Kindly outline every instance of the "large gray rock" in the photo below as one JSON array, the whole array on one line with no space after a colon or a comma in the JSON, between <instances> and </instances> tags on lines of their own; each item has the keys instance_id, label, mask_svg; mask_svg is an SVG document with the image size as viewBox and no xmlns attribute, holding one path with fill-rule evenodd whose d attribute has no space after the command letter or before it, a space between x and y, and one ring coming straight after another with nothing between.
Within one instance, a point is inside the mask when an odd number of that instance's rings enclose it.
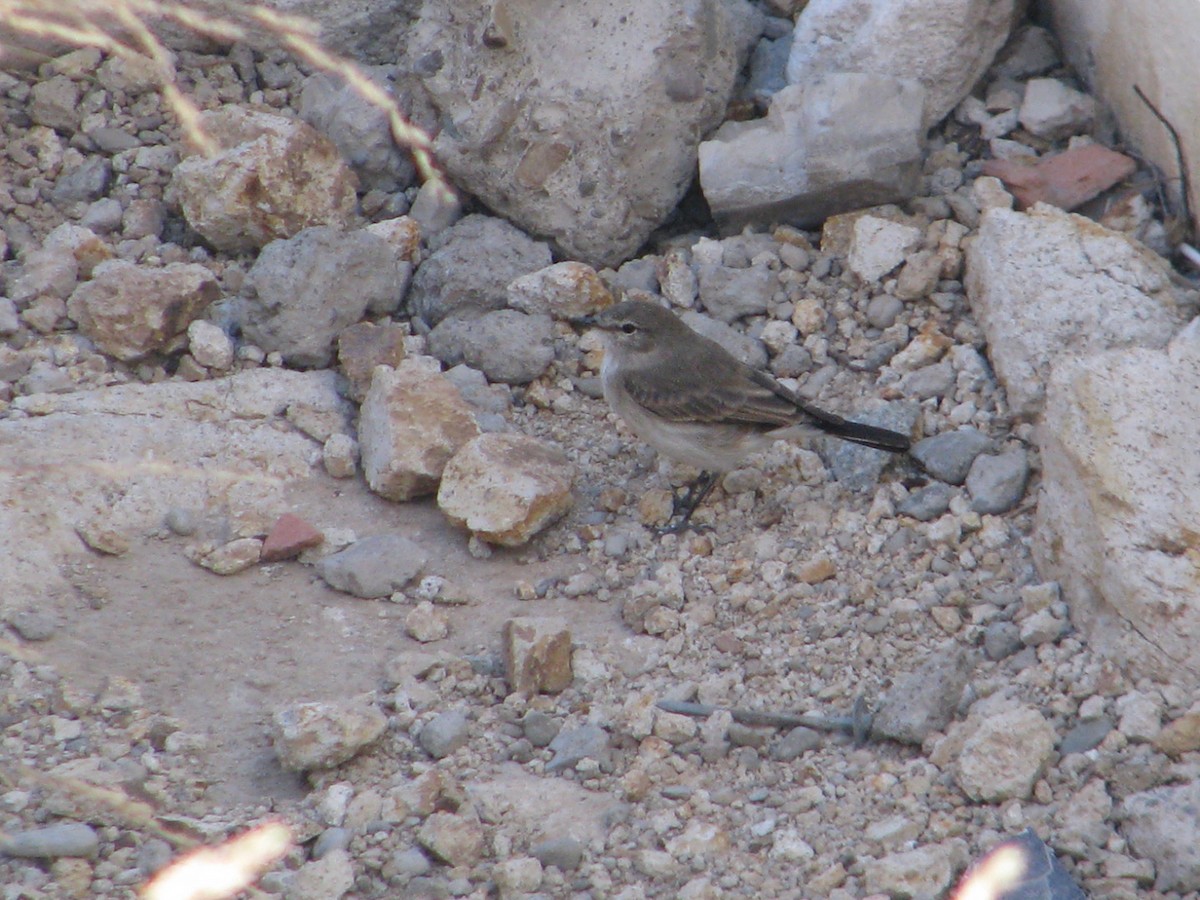
<instances>
[{"instance_id":1,"label":"large gray rock","mask_svg":"<svg viewBox=\"0 0 1200 900\"><path fill-rule=\"evenodd\" d=\"M1090 645L1137 675L1169 679L1172 683L1200 688L1200 595L1197 591L1196 536L1200 521L1200 495L1192 488L1200 478L1200 329L1193 323L1164 351L1141 349L1107 352L1057 368L1050 381L1041 431L1043 478L1034 548L1043 577L1058 579L1071 610L1071 620L1088 636Z\"/></svg>"},{"instance_id":2,"label":"large gray rock","mask_svg":"<svg viewBox=\"0 0 1200 900\"><path fill-rule=\"evenodd\" d=\"M275 241L263 249L245 279L253 298L241 306L242 329L248 338L267 351L279 351L291 365L317 367L327 365L332 358L334 341L342 330L359 321L368 310L377 314L395 311L400 299L401 262L393 246L382 238L365 230L345 232L323 226L304 229L293 238Z\"/></svg>"},{"instance_id":3,"label":"large gray rock","mask_svg":"<svg viewBox=\"0 0 1200 900\"><path fill-rule=\"evenodd\" d=\"M545 314L530 315L516 310L504 309L491 311L477 316L452 316L443 320L429 335L429 352L450 367L465 364L484 373L489 381L513 384L525 384L540 376L555 358L553 321Z\"/></svg>"},{"instance_id":4,"label":"large gray rock","mask_svg":"<svg viewBox=\"0 0 1200 900\"><path fill-rule=\"evenodd\" d=\"M282 12L303 16L319 24L321 45L353 58L376 62L385 62L395 57L396 46L401 46L409 27L421 4L421 0L313 0L271 0L267 5Z\"/></svg>"},{"instance_id":5,"label":"large gray rock","mask_svg":"<svg viewBox=\"0 0 1200 900\"><path fill-rule=\"evenodd\" d=\"M383 534L357 541L341 551L322 558L316 565L317 572L325 582L335 589L366 599L385 597L401 590L420 575L428 561L428 555L419 544L402 536L394 534Z\"/></svg>"},{"instance_id":6,"label":"large gray rock","mask_svg":"<svg viewBox=\"0 0 1200 900\"><path fill-rule=\"evenodd\" d=\"M938 122L968 94L1007 39L1010 29L1024 5L1014 0L811 0L797 19L787 70L787 82L800 85L833 72L853 72L918 80L925 88L923 130Z\"/></svg>"},{"instance_id":7,"label":"large gray rock","mask_svg":"<svg viewBox=\"0 0 1200 900\"><path fill-rule=\"evenodd\" d=\"M305 80L298 111L303 119L334 142L344 158L356 171L364 188L394 191L410 186L415 175L415 168L409 154L394 141L386 113L362 98L358 93L339 78L325 73L316 73ZM366 74L381 88L392 93L394 98L406 113L411 113L413 104L407 96L398 96L395 66L390 66L365 67Z\"/></svg>"},{"instance_id":8,"label":"large gray rock","mask_svg":"<svg viewBox=\"0 0 1200 900\"><path fill-rule=\"evenodd\" d=\"M498 5L490 0L426 0L408 49L413 69L421 76L445 124L434 145L440 161L458 184L530 232L551 237L563 255L597 265L615 265L632 254L675 207L692 181L698 139L722 120L737 76L761 27L761 18L744 0L643 0L637 3L588 0L554 6L552 15L541 0L515 0Z\"/></svg>"},{"instance_id":9,"label":"large gray rock","mask_svg":"<svg viewBox=\"0 0 1200 900\"><path fill-rule=\"evenodd\" d=\"M1015 414L1032 417L1041 410L1050 366L1111 347L1162 347L1185 320L1194 298L1173 285L1169 268L1161 258L1136 241L1082 217L1039 203L1025 213L995 207L984 214L978 235L967 250L965 283L972 308L985 330L990 357Z\"/></svg>"},{"instance_id":10,"label":"large gray rock","mask_svg":"<svg viewBox=\"0 0 1200 900\"><path fill-rule=\"evenodd\" d=\"M501 309L506 305L508 284L520 276L543 269L552 262L548 245L533 240L504 220L482 215L470 215L460 221L442 236L442 242L419 267L412 283L409 302L411 311L433 327L451 314Z\"/></svg>"},{"instance_id":11,"label":"large gray rock","mask_svg":"<svg viewBox=\"0 0 1200 900\"><path fill-rule=\"evenodd\" d=\"M233 253L255 250L276 239L290 237L307 227L318 225L346 225L355 211L357 180L340 155L332 141L301 120L230 106L202 114L202 126L222 150L214 157L192 156L175 167L169 191L177 200L190 226L215 247Z\"/></svg>"},{"instance_id":12,"label":"large gray rock","mask_svg":"<svg viewBox=\"0 0 1200 900\"><path fill-rule=\"evenodd\" d=\"M766 118L744 122L728 121L699 147L700 185L714 215L725 230L737 230L747 223L791 222L802 227L813 226L834 214L912 197L919 185L924 129L921 120L925 90L913 79L855 73L833 73L788 87L775 94Z\"/></svg>"},{"instance_id":13,"label":"large gray rock","mask_svg":"<svg viewBox=\"0 0 1200 900\"><path fill-rule=\"evenodd\" d=\"M0 567L0 607L9 600L41 597L67 588L59 573L65 561L86 555L76 530L99 520L107 530L124 535L145 534L161 526L166 511L176 508L227 516L233 534L264 534L283 507L289 486L315 475L320 443L289 423L289 412L317 412L342 420L349 429L349 406L338 394L336 373L260 369L210 381L128 385L61 395L31 395L14 399L12 408L26 417L0 420L0 440L6 459L0 470L0 533L5 535L5 564Z\"/></svg>"}]
</instances>

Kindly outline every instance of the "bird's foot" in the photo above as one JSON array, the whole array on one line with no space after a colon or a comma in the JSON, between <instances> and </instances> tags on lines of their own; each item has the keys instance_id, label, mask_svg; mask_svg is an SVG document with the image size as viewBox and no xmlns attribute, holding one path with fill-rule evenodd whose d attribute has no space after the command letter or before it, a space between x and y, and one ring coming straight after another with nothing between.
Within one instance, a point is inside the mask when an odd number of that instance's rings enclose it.
<instances>
[{"instance_id":1,"label":"bird's foot","mask_svg":"<svg viewBox=\"0 0 1200 900\"><path fill-rule=\"evenodd\" d=\"M716 473L705 471L689 485L682 499L677 492L673 497L673 507L671 516L665 524L654 530L657 535L678 534L688 530L698 531L710 530L711 526L699 526L691 523L691 518L699 504L706 498L715 485L717 478Z\"/></svg>"}]
</instances>

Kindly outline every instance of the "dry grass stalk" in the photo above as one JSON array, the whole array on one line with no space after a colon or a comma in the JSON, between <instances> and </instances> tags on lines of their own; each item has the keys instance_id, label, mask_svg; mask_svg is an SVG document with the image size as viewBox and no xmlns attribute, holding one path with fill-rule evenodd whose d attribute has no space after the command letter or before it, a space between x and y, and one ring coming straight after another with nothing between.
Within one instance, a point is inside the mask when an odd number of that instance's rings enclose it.
<instances>
[{"instance_id":1,"label":"dry grass stalk","mask_svg":"<svg viewBox=\"0 0 1200 900\"><path fill-rule=\"evenodd\" d=\"M201 152L209 156L219 149L201 126L199 108L178 86L171 54L147 23L157 19L172 21L200 35L225 43L255 40L265 33L307 65L343 79L360 97L386 114L394 141L408 149L423 180L429 183L446 200L454 194L434 162L431 138L424 131L408 122L392 97L369 78L358 65L323 48L317 37L318 27L310 20L239 0L0 0L0 20L12 30L37 38L61 41L81 47L94 47L111 56L153 65L162 95L175 114L187 139Z\"/></svg>"}]
</instances>

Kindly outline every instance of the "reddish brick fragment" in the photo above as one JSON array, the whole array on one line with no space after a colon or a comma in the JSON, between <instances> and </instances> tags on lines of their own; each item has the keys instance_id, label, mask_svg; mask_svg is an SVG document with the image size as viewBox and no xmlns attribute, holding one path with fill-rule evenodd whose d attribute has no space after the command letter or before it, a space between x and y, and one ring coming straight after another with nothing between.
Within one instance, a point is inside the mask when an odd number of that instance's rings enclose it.
<instances>
[{"instance_id":1,"label":"reddish brick fragment","mask_svg":"<svg viewBox=\"0 0 1200 900\"><path fill-rule=\"evenodd\" d=\"M1068 211L1075 209L1132 174L1136 169L1136 163L1132 158L1097 144L1092 144L1044 158L1031 165L1007 160L988 160L982 164L982 173L997 177L1004 182L1016 200L1018 209L1025 209L1040 200Z\"/></svg>"},{"instance_id":2,"label":"reddish brick fragment","mask_svg":"<svg viewBox=\"0 0 1200 900\"><path fill-rule=\"evenodd\" d=\"M294 558L305 550L319 545L325 539L322 533L305 520L291 513L284 513L276 522L262 545L260 560L264 563Z\"/></svg>"}]
</instances>

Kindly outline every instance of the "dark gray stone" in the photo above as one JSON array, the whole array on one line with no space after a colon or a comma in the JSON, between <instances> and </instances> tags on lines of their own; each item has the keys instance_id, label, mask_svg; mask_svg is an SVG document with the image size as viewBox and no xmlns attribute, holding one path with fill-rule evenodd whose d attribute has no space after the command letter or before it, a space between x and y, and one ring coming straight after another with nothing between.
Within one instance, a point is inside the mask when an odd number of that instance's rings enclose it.
<instances>
[{"instance_id":1,"label":"dark gray stone","mask_svg":"<svg viewBox=\"0 0 1200 900\"><path fill-rule=\"evenodd\" d=\"M776 376L782 378L795 378L811 370L813 363L811 353L804 347L794 344L785 347L783 351L770 361L770 371Z\"/></svg>"},{"instance_id":2,"label":"dark gray stone","mask_svg":"<svg viewBox=\"0 0 1200 900\"><path fill-rule=\"evenodd\" d=\"M524 385L541 375L554 359L554 326L550 316L539 314L532 315L512 309L500 309L477 315L459 314L443 319L429 334L429 352L448 366L463 364L482 371L489 381Z\"/></svg>"},{"instance_id":3,"label":"dark gray stone","mask_svg":"<svg viewBox=\"0 0 1200 900\"><path fill-rule=\"evenodd\" d=\"M561 731L549 744L549 748L555 755L546 767L546 772L553 772L572 767L585 758L595 759L600 765L602 770L611 770L611 754L609 746L609 737L606 731L598 726L589 724Z\"/></svg>"},{"instance_id":4,"label":"dark gray stone","mask_svg":"<svg viewBox=\"0 0 1200 900\"><path fill-rule=\"evenodd\" d=\"M584 849L583 845L579 840L569 837L559 837L546 839L532 846L530 852L544 866L554 866L565 872L575 870L582 861Z\"/></svg>"},{"instance_id":5,"label":"dark gray stone","mask_svg":"<svg viewBox=\"0 0 1200 900\"><path fill-rule=\"evenodd\" d=\"M1006 621L998 621L988 625L984 633L984 652L991 661L998 661L1006 658L1018 652L1023 646L1020 636L1020 629L1014 623Z\"/></svg>"},{"instance_id":6,"label":"dark gray stone","mask_svg":"<svg viewBox=\"0 0 1200 900\"><path fill-rule=\"evenodd\" d=\"M894 454L831 437L822 440L818 449L835 479L850 490L863 491L873 488L878 482L883 469L895 458ZM887 428L905 434L910 433L919 413L919 406L911 400L881 404L870 410L858 410L846 417L855 421Z\"/></svg>"},{"instance_id":7,"label":"dark gray stone","mask_svg":"<svg viewBox=\"0 0 1200 900\"><path fill-rule=\"evenodd\" d=\"M820 745L822 738L818 732L802 726L792 729L785 735L771 745L768 753L772 759L782 762L790 762Z\"/></svg>"},{"instance_id":8,"label":"dark gray stone","mask_svg":"<svg viewBox=\"0 0 1200 900\"><path fill-rule=\"evenodd\" d=\"M502 414L508 412L512 405L511 392L502 386L494 386L488 383L487 379L482 372L465 364L458 364L443 373L446 378L457 387L464 400L478 413Z\"/></svg>"},{"instance_id":9,"label":"dark gray stone","mask_svg":"<svg viewBox=\"0 0 1200 900\"><path fill-rule=\"evenodd\" d=\"M104 197L93 202L88 206L80 220L80 224L97 234L110 234L121 228L124 214L124 210L120 202L114 198Z\"/></svg>"},{"instance_id":10,"label":"dark gray stone","mask_svg":"<svg viewBox=\"0 0 1200 900\"><path fill-rule=\"evenodd\" d=\"M521 723L525 736L534 747L547 747L557 736L561 728L561 721L558 719L538 710L530 710L523 716Z\"/></svg>"},{"instance_id":11,"label":"dark gray stone","mask_svg":"<svg viewBox=\"0 0 1200 900\"><path fill-rule=\"evenodd\" d=\"M972 465L977 457L992 446L992 440L975 428L966 427L953 431L945 432L918 442L912 449L911 453L930 475L939 480L955 485L961 485L966 479Z\"/></svg>"},{"instance_id":12,"label":"dark gray stone","mask_svg":"<svg viewBox=\"0 0 1200 900\"><path fill-rule=\"evenodd\" d=\"M658 293L660 285L658 273L658 263L654 257L641 257L627 261L619 268L613 280L613 286L621 291L640 290L654 294Z\"/></svg>"},{"instance_id":13,"label":"dark gray stone","mask_svg":"<svg viewBox=\"0 0 1200 900\"><path fill-rule=\"evenodd\" d=\"M790 29L786 34L775 39L763 37L755 47L750 60L749 76L742 94L765 108L773 95L787 85L786 68L792 45L792 33Z\"/></svg>"},{"instance_id":14,"label":"dark gray stone","mask_svg":"<svg viewBox=\"0 0 1200 900\"><path fill-rule=\"evenodd\" d=\"M436 325L453 313L471 311L486 311L504 308L507 301L507 284L517 277L547 267L552 261L550 250L546 243L536 242L504 220L476 214L465 217L444 233L442 242L418 268L411 287L409 305L412 312L430 326Z\"/></svg>"},{"instance_id":15,"label":"dark gray stone","mask_svg":"<svg viewBox=\"0 0 1200 900\"><path fill-rule=\"evenodd\" d=\"M702 305L712 316L726 323L748 316L766 313L773 295L781 287L774 272L765 266L753 266L746 268L732 268L725 266L701 265L698 274L699 296Z\"/></svg>"},{"instance_id":16,"label":"dark gray stone","mask_svg":"<svg viewBox=\"0 0 1200 900\"><path fill-rule=\"evenodd\" d=\"M303 119L330 138L359 176L363 188L391 191L401 190L412 183L416 172L410 155L400 149L392 138L386 114L377 107L369 103L337 77L318 72L306 79L301 92L299 114ZM378 85L385 90L395 90L396 66L367 66L362 69ZM399 98L403 106L411 107L411 103L403 103L407 98Z\"/></svg>"},{"instance_id":17,"label":"dark gray stone","mask_svg":"<svg viewBox=\"0 0 1200 900\"><path fill-rule=\"evenodd\" d=\"M918 669L897 679L886 696L872 724L872 735L919 746L931 733L943 730L952 720L963 692L977 661L976 657L964 648L949 644L938 650Z\"/></svg>"},{"instance_id":18,"label":"dark gray stone","mask_svg":"<svg viewBox=\"0 0 1200 900\"><path fill-rule=\"evenodd\" d=\"M104 196L109 188L113 173L111 160L102 156L90 156L82 164L59 178L51 192L52 201L58 206L76 202L90 202Z\"/></svg>"},{"instance_id":19,"label":"dark gray stone","mask_svg":"<svg viewBox=\"0 0 1200 900\"><path fill-rule=\"evenodd\" d=\"M897 504L897 512L923 522L938 518L946 512L955 493L953 486L940 482L934 482L911 493Z\"/></svg>"},{"instance_id":20,"label":"dark gray stone","mask_svg":"<svg viewBox=\"0 0 1200 900\"><path fill-rule=\"evenodd\" d=\"M287 362L296 366L323 367L331 361L335 338L345 328L359 321L368 310L379 315L395 311L401 299L398 288L402 282L401 261L389 242L365 230L343 232L323 225L303 230L291 239L273 241L264 248L245 278L251 297L237 310L247 339L268 351L279 351Z\"/></svg>"},{"instance_id":21,"label":"dark gray stone","mask_svg":"<svg viewBox=\"0 0 1200 900\"><path fill-rule=\"evenodd\" d=\"M417 578L425 567L428 557L423 548L414 542L397 535L381 535L360 540L341 551L321 559L315 567L319 576L335 589L368 599L388 596Z\"/></svg>"},{"instance_id":22,"label":"dark gray stone","mask_svg":"<svg viewBox=\"0 0 1200 900\"><path fill-rule=\"evenodd\" d=\"M354 833L349 829L341 827L331 827L322 832L314 843L312 850L312 858L318 860L336 850L343 850L347 849Z\"/></svg>"},{"instance_id":23,"label":"dark gray stone","mask_svg":"<svg viewBox=\"0 0 1200 900\"><path fill-rule=\"evenodd\" d=\"M93 828L83 823L65 822L26 831L9 832L0 842L0 852L10 856L32 858L93 857L99 848L99 836Z\"/></svg>"},{"instance_id":24,"label":"dark gray stone","mask_svg":"<svg viewBox=\"0 0 1200 900\"><path fill-rule=\"evenodd\" d=\"M866 310L866 317L869 324L873 327L883 330L892 326L904 308L903 302L891 294L882 294L873 298L869 303Z\"/></svg>"},{"instance_id":25,"label":"dark gray stone","mask_svg":"<svg viewBox=\"0 0 1200 900\"><path fill-rule=\"evenodd\" d=\"M137 137L120 128L106 126L90 131L87 135L95 144L98 149L106 153L114 154L135 148L141 145Z\"/></svg>"},{"instance_id":26,"label":"dark gray stone","mask_svg":"<svg viewBox=\"0 0 1200 900\"><path fill-rule=\"evenodd\" d=\"M1084 753L1098 746L1113 729L1114 725L1113 721L1105 716L1100 718L1083 721L1067 732L1060 745L1059 752L1062 757L1072 753Z\"/></svg>"},{"instance_id":27,"label":"dark gray stone","mask_svg":"<svg viewBox=\"0 0 1200 900\"><path fill-rule=\"evenodd\" d=\"M417 740L425 750L436 759L441 759L451 754L464 745L468 739L469 719L462 710L451 710L440 713L423 726Z\"/></svg>"},{"instance_id":28,"label":"dark gray stone","mask_svg":"<svg viewBox=\"0 0 1200 900\"><path fill-rule=\"evenodd\" d=\"M972 498L972 510L982 514L998 514L1006 512L1016 506L1024 495L1030 471L1027 453L1019 448L997 455L979 456L972 465L965 482Z\"/></svg>"}]
</instances>

